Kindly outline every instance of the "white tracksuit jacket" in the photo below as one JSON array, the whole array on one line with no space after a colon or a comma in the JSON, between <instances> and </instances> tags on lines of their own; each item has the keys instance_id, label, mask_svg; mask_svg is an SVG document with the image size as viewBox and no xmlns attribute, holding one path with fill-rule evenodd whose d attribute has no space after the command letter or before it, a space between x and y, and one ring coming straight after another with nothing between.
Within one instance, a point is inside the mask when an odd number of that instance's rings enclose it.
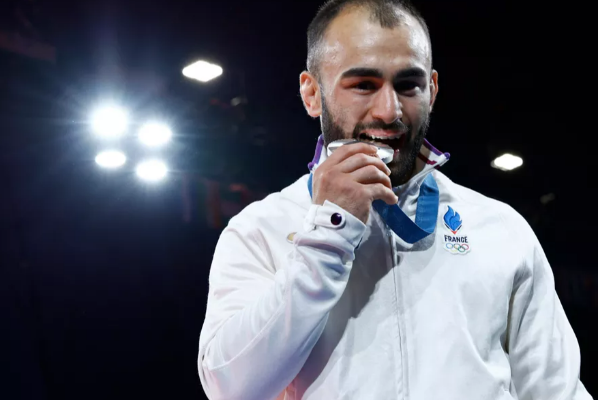
<instances>
[{"instance_id":1,"label":"white tracksuit jacket","mask_svg":"<svg viewBox=\"0 0 600 400\"><path fill-rule=\"evenodd\" d=\"M418 173L397 191L401 208L414 220L420 184L428 173L433 174L441 196L435 233L410 246L384 225L377 212L372 210L367 225L328 200L321 206L312 204L307 187L308 174L286 188L250 205L232 219L218 241L210 273L207 311L200 337L198 367L203 388L211 400L397 400L592 400L579 380L580 352L575 336L555 292L553 274L539 242L525 220L510 207L456 184L436 169L448 159L426 142L417 161ZM450 207L461 216L463 227L455 234L443 222ZM333 213L341 213L343 221L336 227L330 220ZM325 150L315 160L325 160Z\"/></svg>"}]
</instances>

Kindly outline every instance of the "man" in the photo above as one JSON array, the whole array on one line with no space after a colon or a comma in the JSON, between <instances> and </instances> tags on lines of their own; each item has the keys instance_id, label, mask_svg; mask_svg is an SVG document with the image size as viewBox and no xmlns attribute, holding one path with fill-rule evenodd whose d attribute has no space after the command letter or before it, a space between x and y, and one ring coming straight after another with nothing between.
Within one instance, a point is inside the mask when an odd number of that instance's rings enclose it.
<instances>
[{"instance_id":1,"label":"man","mask_svg":"<svg viewBox=\"0 0 600 400\"><path fill-rule=\"evenodd\" d=\"M210 274L207 313L201 334L198 364L202 386L211 399L245 400L288 399L426 400L591 399L579 379L580 356L577 341L555 293L551 269L531 228L512 208L455 184L437 170L449 159L423 139L438 90L438 73L432 69L431 48L426 24L415 10L399 0L333 0L324 4L308 29L308 70L300 75L300 91L308 115L321 118L322 132L310 173L290 186L251 205L230 221L218 242ZM394 148L394 158L387 168L368 142L381 142ZM328 157L325 145L344 137L365 142L343 146Z\"/></svg>"}]
</instances>

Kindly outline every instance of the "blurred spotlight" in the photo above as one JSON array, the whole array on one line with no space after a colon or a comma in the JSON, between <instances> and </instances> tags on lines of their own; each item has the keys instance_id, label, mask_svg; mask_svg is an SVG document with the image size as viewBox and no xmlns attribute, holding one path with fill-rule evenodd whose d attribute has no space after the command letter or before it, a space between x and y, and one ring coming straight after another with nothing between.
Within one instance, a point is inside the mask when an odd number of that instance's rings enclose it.
<instances>
[{"instance_id":1,"label":"blurred spotlight","mask_svg":"<svg viewBox=\"0 0 600 400\"><path fill-rule=\"evenodd\" d=\"M139 131L138 136L141 142L149 146L154 147L162 145L166 143L171 139L172 133L168 126L158 123L151 122L143 125Z\"/></svg>"},{"instance_id":2,"label":"blurred spotlight","mask_svg":"<svg viewBox=\"0 0 600 400\"><path fill-rule=\"evenodd\" d=\"M549 193L540 197L540 201L543 205L547 205L548 204L556 199L556 195L553 193Z\"/></svg>"},{"instance_id":3,"label":"blurred spotlight","mask_svg":"<svg viewBox=\"0 0 600 400\"><path fill-rule=\"evenodd\" d=\"M492 163L492 167L504 171L508 171L513 170L521 166L523 162L522 158L515 156L511 154L507 153L495 159Z\"/></svg>"},{"instance_id":4,"label":"blurred spotlight","mask_svg":"<svg viewBox=\"0 0 600 400\"><path fill-rule=\"evenodd\" d=\"M167 175L167 169L166 164L158 160L151 160L140 163L136 168L137 176L146 181L158 181L162 179Z\"/></svg>"},{"instance_id":5,"label":"blurred spotlight","mask_svg":"<svg viewBox=\"0 0 600 400\"><path fill-rule=\"evenodd\" d=\"M191 79L194 79L203 82L207 82L219 76L223 73L223 69L220 66L203 61L198 61L186 67L182 70L183 75Z\"/></svg>"},{"instance_id":6,"label":"blurred spotlight","mask_svg":"<svg viewBox=\"0 0 600 400\"><path fill-rule=\"evenodd\" d=\"M120 136L127 130L127 114L125 110L114 106L106 106L95 111L92 118L92 129L99 135L107 138Z\"/></svg>"},{"instance_id":7,"label":"blurred spotlight","mask_svg":"<svg viewBox=\"0 0 600 400\"><path fill-rule=\"evenodd\" d=\"M98 165L104 168L114 169L120 167L125 164L126 160L126 156L122 152L118 151L105 151L100 153L96 156L95 161Z\"/></svg>"}]
</instances>

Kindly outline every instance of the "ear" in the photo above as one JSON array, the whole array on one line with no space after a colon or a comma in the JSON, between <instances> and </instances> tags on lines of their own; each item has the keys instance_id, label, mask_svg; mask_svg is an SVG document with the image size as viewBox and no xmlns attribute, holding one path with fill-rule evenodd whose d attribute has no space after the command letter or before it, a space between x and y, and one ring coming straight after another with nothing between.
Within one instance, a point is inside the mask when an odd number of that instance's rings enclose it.
<instances>
[{"instance_id":1,"label":"ear","mask_svg":"<svg viewBox=\"0 0 600 400\"><path fill-rule=\"evenodd\" d=\"M320 116L322 112L321 96L320 87L317 79L313 75L306 71L303 71L300 76L300 92L304 106L307 112L311 117L316 118Z\"/></svg>"},{"instance_id":2,"label":"ear","mask_svg":"<svg viewBox=\"0 0 600 400\"><path fill-rule=\"evenodd\" d=\"M429 88L430 86L430 112L432 111L437 95L439 89L438 82L438 73L436 70L432 70L431 78Z\"/></svg>"}]
</instances>

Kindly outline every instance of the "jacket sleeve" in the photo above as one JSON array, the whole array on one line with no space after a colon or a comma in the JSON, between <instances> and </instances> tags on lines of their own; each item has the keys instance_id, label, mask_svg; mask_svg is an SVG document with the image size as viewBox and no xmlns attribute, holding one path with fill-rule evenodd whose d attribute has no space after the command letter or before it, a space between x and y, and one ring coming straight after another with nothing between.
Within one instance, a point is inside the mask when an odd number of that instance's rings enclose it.
<instances>
[{"instance_id":1,"label":"jacket sleeve","mask_svg":"<svg viewBox=\"0 0 600 400\"><path fill-rule=\"evenodd\" d=\"M553 273L541 246L530 227L523 221L521 234L527 233L524 241L530 249L521 269L515 279L511 298L508 325L508 349L512 378L511 393L520 400L593 400L579 380L580 360L580 351L577 340L555 291Z\"/></svg>"},{"instance_id":2,"label":"jacket sleeve","mask_svg":"<svg viewBox=\"0 0 600 400\"><path fill-rule=\"evenodd\" d=\"M211 400L262 400L273 399L287 387L300 370L323 331L330 310L337 303L345 288L354 257L354 252L367 228L362 222L333 203L327 202L322 206L312 205L304 221L304 230L295 234L293 246L285 242L286 238L282 236L281 243L269 243L249 218L234 218L223 232L217 244L209 277L209 293L205 320L200 335L198 369L204 391ZM276 270L270 255L272 246L290 246L286 264ZM331 216L334 212L342 215L342 223L336 226L331 223Z\"/></svg>"}]
</instances>

